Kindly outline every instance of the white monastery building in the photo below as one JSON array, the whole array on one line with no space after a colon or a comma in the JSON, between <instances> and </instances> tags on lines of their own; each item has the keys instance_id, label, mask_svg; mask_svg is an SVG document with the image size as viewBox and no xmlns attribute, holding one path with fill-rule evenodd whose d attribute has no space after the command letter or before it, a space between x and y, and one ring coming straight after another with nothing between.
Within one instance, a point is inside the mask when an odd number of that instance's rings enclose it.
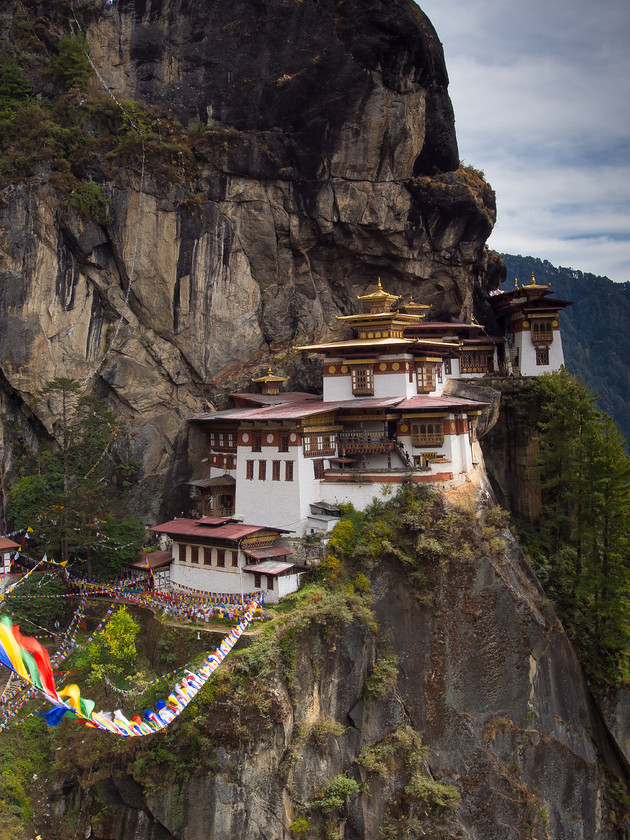
<instances>
[{"instance_id":1,"label":"white monastery building","mask_svg":"<svg viewBox=\"0 0 630 840\"><path fill-rule=\"evenodd\" d=\"M365 312L338 318L353 334L337 341L297 348L322 356L322 396L279 390L286 378L269 373L253 381L262 385L262 393L232 394L235 408L197 415L191 420L205 432L208 448L209 475L191 481L193 499L200 501L202 520L175 520L152 529L173 539L172 582L193 588L232 593L264 589L270 602L295 589L304 567L291 563L290 550L276 541L280 538L308 536L313 530L327 531L338 517L338 506L348 502L360 509L404 481L448 487L468 481L481 459L475 424L487 403L455 396L449 380L478 379L488 376L531 376L557 369L564 363L557 315L569 302L550 299L548 287L536 285L534 277L529 285L494 293L491 299L501 334L490 336L480 324L424 322L427 306L415 303L399 304L400 298L383 290L380 281L375 292L360 296Z\"/></svg>"}]
</instances>

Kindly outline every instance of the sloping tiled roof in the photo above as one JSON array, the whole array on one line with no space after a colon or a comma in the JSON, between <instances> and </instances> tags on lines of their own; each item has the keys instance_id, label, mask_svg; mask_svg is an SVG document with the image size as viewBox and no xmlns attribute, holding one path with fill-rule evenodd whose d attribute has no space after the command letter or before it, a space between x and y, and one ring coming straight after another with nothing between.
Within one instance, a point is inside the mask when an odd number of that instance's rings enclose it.
<instances>
[{"instance_id":1,"label":"sloping tiled roof","mask_svg":"<svg viewBox=\"0 0 630 840\"><path fill-rule=\"evenodd\" d=\"M269 575L277 575L294 567L295 564L276 560L267 560L260 563L246 566L243 567L243 571L254 573L263 573Z\"/></svg>"},{"instance_id":2,"label":"sloping tiled roof","mask_svg":"<svg viewBox=\"0 0 630 840\"><path fill-rule=\"evenodd\" d=\"M173 559L170 551L163 551L159 550L146 554L146 559L142 552L139 552L139 560L129 564L132 568L141 569L147 569L146 561L148 560L150 568L153 570L170 565Z\"/></svg>"},{"instance_id":3,"label":"sloping tiled roof","mask_svg":"<svg viewBox=\"0 0 630 840\"><path fill-rule=\"evenodd\" d=\"M275 395L269 394L242 392L229 393L229 397L245 400L253 404L266 405L275 405L280 403L313 400L317 400L322 397L304 392L281 392Z\"/></svg>"},{"instance_id":4,"label":"sloping tiled roof","mask_svg":"<svg viewBox=\"0 0 630 840\"><path fill-rule=\"evenodd\" d=\"M0 540L0 551L5 551L10 549L19 548L20 545L5 537L1 537Z\"/></svg>"},{"instance_id":5,"label":"sloping tiled roof","mask_svg":"<svg viewBox=\"0 0 630 840\"><path fill-rule=\"evenodd\" d=\"M417 410L421 409L428 410L452 408L456 410L474 410L482 408L489 403L469 400L463 398L442 396L441 397L429 396L415 396L405 400L398 405L396 409L409 410Z\"/></svg>"},{"instance_id":6,"label":"sloping tiled roof","mask_svg":"<svg viewBox=\"0 0 630 840\"><path fill-rule=\"evenodd\" d=\"M155 532L178 536L225 539L234 541L262 530L269 530L281 533L287 530L269 526L250 525L230 522L220 525L204 525L204 520L177 519L153 527L149 529ZM219 517L206 517L206 520L211 519L222 519Z\"/></svg>"},{"instance_id":7,"label":"sloping tiled roof","mask_svg":"<svg viewBox=\"0 0 630 840\"><path fill-rule=\"evenodd\" d=\"M259 561L265 560L273 558L284 557L292 555L292 550L278 546L269 546L267 547L243 550L247 556Z\"/></svg>"},{"instance_id":8,"label":"sloping tiled roof","mask_svg":"<svg viewBox=\"0 0 630 840\"><path fill-rule=\"evenodd\" d=\"M228 475L221 475L216 477L193 480L186 482L186 484L202 488L205 488L217 486L235 486L235 478Z\"/></svg>"},{"instance_id":9,"label":"sloping tiled roof","mask_svg":"<svg viewBox=\"0 0 630 840\"><path fill-rule=\"evenodd\" d=\"M320 401L289 402L277 405L254 408L243 408L231 412L232 419L257 421L268 420L299 419L313 415L345 408L351 409L376 408L392 406L401 401L402 397L375 398L370 396L351 400L324 402ZM211 413L195 416L195 420L211 421L222 418L225 413Z\"/></svg>"}]
</instances>

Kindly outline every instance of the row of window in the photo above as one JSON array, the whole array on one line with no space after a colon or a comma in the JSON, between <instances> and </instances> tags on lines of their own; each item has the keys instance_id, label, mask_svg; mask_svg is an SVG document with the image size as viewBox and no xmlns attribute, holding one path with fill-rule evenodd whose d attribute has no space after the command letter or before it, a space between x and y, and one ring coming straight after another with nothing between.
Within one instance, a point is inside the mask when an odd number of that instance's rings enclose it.
<instances>
[{"instance_id":1,"label":"row of window","mask_svg":"<svg viewBox=\"0 0 630 840\"><path fill-rule=\"evenodd\" d=\"M210 432L210 447L220 449L236 449L237 437L236 432L231 431L229 432Z\"/></svg>"},{"instance_id":2,"label":"row of window","mask_svg":"<svg viewBox=\"0 0 630 840\"><path fill-rule=\"evenodd\" d=\"M442 446L444 442L443 424L439 421L430 421L432 422L411 423L411 431L412 443L414 447L431 446Z\"/></svg>"},{"instance_id":3,"label":"row of window","mask_svg":"<svg viewBox=\"0 0 630 840\"><path fill-rule=\"evenodd\" d=\"M305 457L311 457L325 455L334 455L336 452L336 439L335 435L331 433L325 434L312 434L304 436L303 441L304 453Z\"/></svg>"},{"instance_id":4,"label":"row of window","mask_svg":"<svg viewBox=\"0 0 630 840\"><path fill-rule=\"evenodd\" d=\"M262 452L262 432L258 431L254 431L252 434L252 452ZM289 452L289 432L282 432L279 436L278 452Z\"/></svg>"},{"instance_id":5,"label":"row of window","mask_svg":"<svg viewBox=\"0 0 630 840\"><path fill-rule=\"evenodd\" d=\"M460 361L460 373L485 373L494 371L494 354L492 350L463 350Z\"/></svg>"},{"instance_id":6,"label":"row of window","mask_svg":"<svg viewBox=\"0 0 630 840\"><path fill-rule=\"evenodd\" d=\"M284 480L292 482L294 478L294 461L283 461L273 460L272 463L271 477L273 481L280 481L282 472L284 472ZM267 480L267 460L261 460L255 461L253 460L246 460L246 480L253 480L255 472L255 464L258 463L258 480L263 481ZM284 470L281 468L284 463Z\"/></svg>"},{"instance_id":7,"label":"row of window","mask_svg":"<svg viewBox=\"0 0 630 840\"><path fill-rule=\"evenodd\" d=\"M235 568L238 568L238 552L224 549L216 549L209 547L203 547L192 545L190 548L190 562L194 564L202 564L206 566L211 566L215 565L219 568L225 568L228 564ZM178 558L179 562L187 562L187 550L188 546L180 543L178 546ZM213 554L216 554L216 562L213 563Z\"/></svg>"}]
</instances>

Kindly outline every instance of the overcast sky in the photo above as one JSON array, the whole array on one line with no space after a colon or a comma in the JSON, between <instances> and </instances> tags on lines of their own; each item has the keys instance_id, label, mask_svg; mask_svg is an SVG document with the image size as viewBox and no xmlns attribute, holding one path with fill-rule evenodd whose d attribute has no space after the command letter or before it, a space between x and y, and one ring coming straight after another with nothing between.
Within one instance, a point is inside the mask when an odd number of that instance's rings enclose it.
<instances>
[{"instance_id":1,"label":"overcast sky","mask_svg":"<svg viewBox=\"0 0 630 840\"><path fill-rule=\"evenodd\" d=\"M550 263L610 277L613 281L630 281L630 0L420 0L419 4L431 20L444 47L461 160L483 170L497 194L498 222L488 244L497 251L549 259Z\"/></svg>"}]
</instances>

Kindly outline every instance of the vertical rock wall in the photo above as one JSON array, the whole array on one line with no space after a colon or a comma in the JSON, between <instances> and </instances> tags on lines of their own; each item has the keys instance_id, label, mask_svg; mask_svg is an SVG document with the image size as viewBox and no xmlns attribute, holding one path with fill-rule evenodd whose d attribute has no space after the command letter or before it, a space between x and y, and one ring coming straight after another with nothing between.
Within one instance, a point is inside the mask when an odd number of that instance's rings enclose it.
<instances>
[{"instance_id":1,"label":"vertical rock wall","mask_svg":"<svg viewBox=\"0 0 630 840\"><path fill-rule=\"evenodd\" d=\"M160 109L195 134L193 183L176 152L166 181L148 154L142 181L139 163L117 172L103 187L111 203L111 222L86 222L60 201L45 174L4 190L0 213L0 353L3 377L28 411L53 435L56 417L34 398L45 381L59 375L75 377L109 398L136 434L131 447L145 464L136 502L149 518L177 504L175 486L190 471L185 456L185 418L211 404L222 405L227 391L243 388L270 363L289 376L293 388L318 389L318 368L295 354L294 343L324 339L337 330L336 315L354 312L357 297L381 278L390 291L432 304L431 317L484 315L484 290L500 281L501 266L489 260L484 244L496 217L493 191L476 174L460 167L441 45L429 21L411 0L354 3L329 0L217 2L119 0L111 6L78 3L75 10L83 25L100 78L120 100L137 99ZM56 6L51 11L61 31L75 23ZM96 76L92 92L105 90Z\"/></svg>"}]
</instances>

